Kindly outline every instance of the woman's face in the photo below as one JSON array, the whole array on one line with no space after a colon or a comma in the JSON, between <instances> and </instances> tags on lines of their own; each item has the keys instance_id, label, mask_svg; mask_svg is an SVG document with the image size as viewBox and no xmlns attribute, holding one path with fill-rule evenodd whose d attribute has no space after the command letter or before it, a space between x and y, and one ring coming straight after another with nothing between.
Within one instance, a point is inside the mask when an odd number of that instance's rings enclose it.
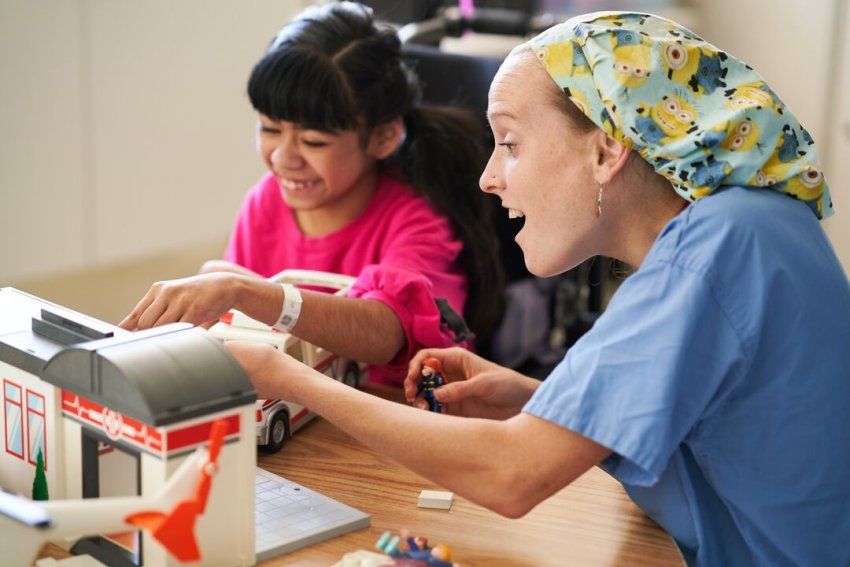
<instances>
[{"instance_id":1,"label":"woman's face","mask_svg":"<svg viewBox=\"0 0 850 567\"><path fill-rule=\"evenodd\" d=\"M527 268L536 275L549 276L568 270L596 253L593 246L600 224L595 215L598 187L592 175L593 153L588 134L579 134L552 100L552 90L557 88L538 61L529 54L517 54L508 58L493 81L489 95L488 117L494 133L496 145L480 181L481 190L498 195L509 214L518 214L524 216L524 224L515 239L523 251Z\"/></svg>"}]
</instances>

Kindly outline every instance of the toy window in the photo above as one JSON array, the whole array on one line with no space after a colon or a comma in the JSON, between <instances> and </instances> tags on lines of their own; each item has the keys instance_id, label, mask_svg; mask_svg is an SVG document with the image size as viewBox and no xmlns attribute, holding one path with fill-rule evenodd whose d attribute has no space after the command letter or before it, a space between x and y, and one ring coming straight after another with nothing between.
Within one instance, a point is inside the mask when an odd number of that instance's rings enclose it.
<instances>
[{"instance_id":1,"label":"toy window","mask_svg":"<svg viewBox=\"0 0 850 567\"><path fill-rule=\"evenodd\" d=\"M20 386L14 384L4 380L4 413L6 437L6 452L23 459L23 432L21 424L22 416L22 390Z\"/></svg>"},{"instance_id":2,"label":"toy window","mask_svg":"<svg viewBox=\"0 0 850 567\"><path fill-rule=\"evenodd\" d=\"M31 464L36 465L39 451L41 452L44 463L45 470L47 470L48 460L46 449L46 437L45 402L44 397L27 389L27 400L28 450L28 460Z\"/></svg>"}]
</instances>

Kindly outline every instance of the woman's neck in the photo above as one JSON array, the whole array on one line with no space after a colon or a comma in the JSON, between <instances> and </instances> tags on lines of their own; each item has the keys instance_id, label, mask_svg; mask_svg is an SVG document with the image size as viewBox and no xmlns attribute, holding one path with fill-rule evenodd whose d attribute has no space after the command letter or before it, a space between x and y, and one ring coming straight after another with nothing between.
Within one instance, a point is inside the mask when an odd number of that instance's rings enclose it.
<instances>
[{"instance_id":1,"label":"woman's neck","mask_svg":"<svg viewBox=\"0 0 850 567\"><path fill-rule=\"evenodd\" d=\"M608 249L602 254L615 258L635 267L639 268L663 229L669 222L684 210L689 203L675 192L668 181L659 175L654 174L647 179L623 188L620 193L621 199L612 216L617 217L606 219L614 229L609 232Z\"/></svg>"},{"instance_id":2,"label":"woman's neck","mask_svg":"<svg viewBox=\"0 0 850 567\"><path fill-rule=\"evenodd\" d=\"M372 170L359 179L349 190L337 198L319 207L307 210L292 210L299 229L303 235L314 238L324 237L345 227L365 211L378 189L379 177L377 170Z\"/></svg>"}]
</instances>

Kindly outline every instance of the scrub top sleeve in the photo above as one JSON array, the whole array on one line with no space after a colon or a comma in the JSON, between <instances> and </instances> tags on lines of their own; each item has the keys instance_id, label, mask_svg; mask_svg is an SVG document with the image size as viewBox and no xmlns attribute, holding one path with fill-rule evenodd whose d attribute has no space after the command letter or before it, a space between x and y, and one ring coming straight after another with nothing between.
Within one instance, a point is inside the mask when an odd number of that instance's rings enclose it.
<instances>
[{"instance_id":1,"label":"scrub top sleeve","mask_svg":"<svg viewBox=\"0 0 850 567\"><path fill-rule=\"evenodd\" d=\"M603 463L606 469L624 483L649 486L657 481L674 451L694 430L701 419L725 398L744 371L747 361L739 335L730 323L713 290L702 274L658 260L652 266L645 266L622 284L606 311L591 330L570 349L566 357L538 389L523 411L566 427L611 449L614 454Z\"/></svg>"}]
</instances>

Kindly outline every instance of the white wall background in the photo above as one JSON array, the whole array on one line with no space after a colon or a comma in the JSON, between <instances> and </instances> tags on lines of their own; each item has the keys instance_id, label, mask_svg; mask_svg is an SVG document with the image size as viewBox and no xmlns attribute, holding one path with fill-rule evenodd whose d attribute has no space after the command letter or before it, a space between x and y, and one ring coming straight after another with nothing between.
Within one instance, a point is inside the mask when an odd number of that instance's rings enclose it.
<instances>
[{"instance_id":1,"label":"white wall background","mask_svg":"<svg viewBox=\"0 0 850 567\"><path fill-rule=\"evenodd\" d=\"M834 47L836 55L834 68L828 81L831 87L829 102L824 109L827 126L827 152L826 160L830 186L836 204L837 214L825 223L827 230L842 261L846 271L850 272L850 3L846 0L838 0L838 9L836 13Z\"/></svg>"},{"instance_id":2,"label":"white wall background","mask_svg":"<svg viewBox=\"0 0 850 567\"><path fill-rule=\"evenodd\" d=\"M60 274L219 241L222 248L244 192L264 170L253 148L254 116L244 91L248 73L274 32L306 4L306 0L179 0L0 0L0 286L15 280ZM796 113L818 143L839 214L825 225L846 267L850 267L850 197L850 15L846 0L693 0L684 4L688 22L698 34L754 66Z\"/></svg>"},{"instance_id":3,"label":"white wall background","mask_svg":"<svg viewBox=\"0 0 850 567\"><path fill-rule=\"evenodd\" d=\"M254 149L255 118L244 90L249 71L279 27L303 8L303 1L153 0L0 0L0 286L11 280L58 273L140 257L215 240L224 243L244 193L264 170Z\"/></svg>"}]
</instances>

